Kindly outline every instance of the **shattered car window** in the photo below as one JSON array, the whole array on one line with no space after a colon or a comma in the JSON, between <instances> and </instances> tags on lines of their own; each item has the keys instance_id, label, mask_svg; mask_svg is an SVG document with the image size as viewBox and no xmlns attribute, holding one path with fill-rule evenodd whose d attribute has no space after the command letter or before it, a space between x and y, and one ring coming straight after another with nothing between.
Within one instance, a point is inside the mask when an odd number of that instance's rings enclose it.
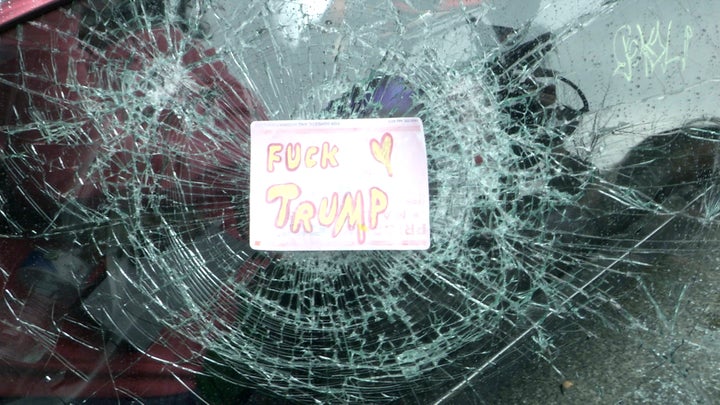
<instances>
[{"instance_id":1,"label":"shattered car window","mask_svg":"<svg viewBox=\"0 0 720 405\"><path fill-rule=\"evenodd\" d=\"M563 395L576 402L709 400L718 396L718 255L714 252L720 205L719 167L720 113L715 109L718 5L708 1L693 9L681 3L640 6L619 1L519 1L375 0L366 2L283 0L87 0L33 7L16 0L0 1L0 262L2 293L0 316L0 400L24 398L152 403L162 397L190 403L256 403L263 401L354 403L511 403L541 397L552 403ZM268 251L250 243L251 124L256 121L420 118L424 130L430 210L429 227L408 225L405 234L429 234L428 250ZM373 232L363 223L347 222L346 232ZM339 194L354 192L355 178ZM300 201L288 199L286 208L292 211Z\"/></svg>"}]
</instances>

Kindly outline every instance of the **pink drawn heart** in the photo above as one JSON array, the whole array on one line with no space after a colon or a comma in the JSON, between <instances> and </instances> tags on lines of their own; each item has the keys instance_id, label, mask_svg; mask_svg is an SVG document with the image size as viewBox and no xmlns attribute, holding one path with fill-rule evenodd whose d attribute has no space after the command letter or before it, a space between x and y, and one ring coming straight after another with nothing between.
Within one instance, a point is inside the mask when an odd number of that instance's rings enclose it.
<instances>
[{"instance_id":1,"label":"pink drawn heart","mask_svg":"<svg viewBox=\"0 0 720 405\"><path fill-rule=\"evenodd\" d=\"M384 165L387 171L389 176L392 177L393 173L392 172L391 157L393 145L393 138L391 134L386 132L382 137L380 141L376 139L372 139L370 142L371 151L373 156L375 160Z\"/></svg>"}]
</instances>

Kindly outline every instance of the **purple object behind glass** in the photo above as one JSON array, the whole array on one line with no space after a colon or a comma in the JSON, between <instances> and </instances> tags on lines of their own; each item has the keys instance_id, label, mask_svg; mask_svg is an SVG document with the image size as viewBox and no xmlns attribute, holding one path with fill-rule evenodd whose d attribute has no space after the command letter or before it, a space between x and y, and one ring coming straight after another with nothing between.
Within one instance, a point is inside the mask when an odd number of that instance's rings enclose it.
<instances>
[{"instance_id":1,"label":"purple object behind glass","mask_svg":"<svg viewBox=\"0 0 720 405\"><path fill-rule=\"evenodd\" d=\"M334 112L340 117L344 117L350 115L361 118L370 117L380 118L414 116L421 110L422 105L416 102L413 98L421 92L415 90L402 78L395 76L382 76L371 80L363 89L357 86L340 98L330 103L326 110Z\"/></svg>"}]
</instances>

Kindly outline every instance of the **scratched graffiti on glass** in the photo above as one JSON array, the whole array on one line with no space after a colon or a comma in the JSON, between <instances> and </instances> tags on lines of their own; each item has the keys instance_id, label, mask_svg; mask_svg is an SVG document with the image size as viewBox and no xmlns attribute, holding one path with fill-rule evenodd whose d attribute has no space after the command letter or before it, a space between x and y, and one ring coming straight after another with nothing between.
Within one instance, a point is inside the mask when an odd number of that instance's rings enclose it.
<instances>
[{"instance_id":1,"label":"scratched graffiti on glass","mask_svg":"<svg viewBox=\"0 0 720 405\"><path fill-rule=\"evenodd\" d=\"M652 77L657 71L665 74L674 67L679 72L685 71L688 61L689 50L693 36L693 28L688 24L674 31L673 22L662 23L657 20L654 25L637 24L633 25L627 24L617 29L613 42L613 49L616 62L615 75L619 75L631 82L636 74L642 75L646 78Z\"/></svg>"}]
</instances>

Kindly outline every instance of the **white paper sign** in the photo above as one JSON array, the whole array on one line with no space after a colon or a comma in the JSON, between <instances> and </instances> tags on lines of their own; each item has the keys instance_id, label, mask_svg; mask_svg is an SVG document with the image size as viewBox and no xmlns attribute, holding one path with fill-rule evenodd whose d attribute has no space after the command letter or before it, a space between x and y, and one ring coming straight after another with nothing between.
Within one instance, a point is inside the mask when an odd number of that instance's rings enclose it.
<instances>
[{"instance_id":1,"label":"white paper sign","mask_svg":"<svg viewBox=\"0 0 720 405\"><path fill-rule=\"evenodd\" d=\"M255 250L305 251L332 250L419 250L429 248L430 241L427 161L422 121L416 117L384 119L323 120L311 121L258 121L251 124L250 242Z\"/></svg>"}]
</instances>

